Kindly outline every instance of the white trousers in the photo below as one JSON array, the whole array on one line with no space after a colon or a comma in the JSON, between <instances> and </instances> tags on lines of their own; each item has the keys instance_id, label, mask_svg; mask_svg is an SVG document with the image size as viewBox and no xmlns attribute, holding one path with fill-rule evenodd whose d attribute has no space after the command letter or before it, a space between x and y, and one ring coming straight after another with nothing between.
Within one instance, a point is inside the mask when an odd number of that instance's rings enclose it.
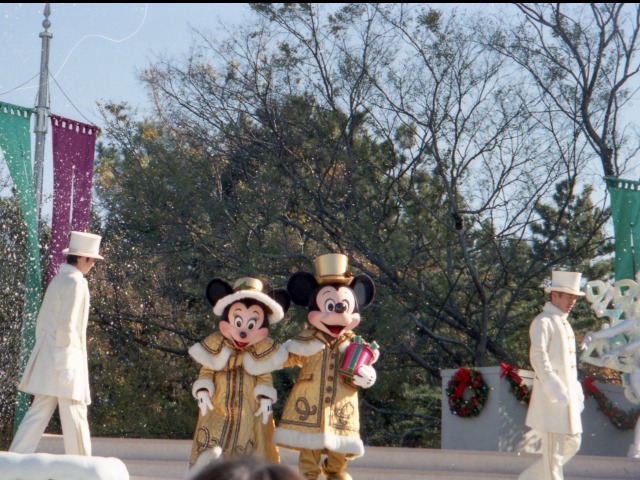
<instances>
[{"instance_id":1,"label":"white trousers","mask_svg":"<svg viewBox=\"0 0 640 480\"><path fill-rule=\"evenodd\" d=\"M74 400L44 395L36 395L32 404L25 415L12 442L9 451L16 453L34 453L56 407L59 408L65 451L69 455L78 455L91 456L91 448L90 435L87 414L87 405Z\"/></svg>"},{"instance_id":2,"label":"white trousers","mask_svg":"<svg viewBox=\"0 0 640 480\"><path fill-rule=\"evenodd\" d=\"M542 439L542 458L535 462L517 478L520 480L564 480L563 467L579 450L581 443L581 434L561 434L546 432L540 432Z\"/></svg>"}]
</instances>

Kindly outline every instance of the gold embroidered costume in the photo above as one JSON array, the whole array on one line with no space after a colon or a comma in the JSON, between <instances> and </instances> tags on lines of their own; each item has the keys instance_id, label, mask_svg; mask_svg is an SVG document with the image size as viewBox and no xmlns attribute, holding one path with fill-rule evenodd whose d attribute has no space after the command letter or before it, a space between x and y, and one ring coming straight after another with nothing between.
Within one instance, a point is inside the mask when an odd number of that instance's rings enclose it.
<instances>
[{"instance_id":1,"label":"gold embroidered costume","mask_svg":"<svg viewBox=\"0 0 640 480\"><path fill-rule=\"evenodd\" d=\"M343 354L354 334L350 331L335 339L315 329L309 329L304 331L283 346L289 351L289 359L284 366L300 365L302 367L297 379L289 395L278 427L274 436L274 442L279 445L298 450L321 450L325 453L329 451L344 454L345 458L361 457L364 453L364 446L359 434L359 417L357 388L343 379L338 373Z\"/></svg>"},{"instance_id":2,"label":"gold embroidered costume","mask_svg":"<svg viewBox=\"0 0 640 480\"><path fill-rule=\"evenodd\" d=\"M269 397L273 402L277 402L277 393L273 385L271 371L281 368L286 358L286 353L272 338L267 338L242 350L237 348L219 332L215 332L202 342L191 347L188 352L202 366L192 391L195 398L197 390L205 389L209 392L214 408L205 415L199 414L189 465L194 465L199 456L215 447L220 447L225 458L241 455L255 455L273 462L279 462L279 453L271 439L275 426L272 416L264 425L261 416L254 416L259 408L259 397Z\"/></svg>"}]
</instances>

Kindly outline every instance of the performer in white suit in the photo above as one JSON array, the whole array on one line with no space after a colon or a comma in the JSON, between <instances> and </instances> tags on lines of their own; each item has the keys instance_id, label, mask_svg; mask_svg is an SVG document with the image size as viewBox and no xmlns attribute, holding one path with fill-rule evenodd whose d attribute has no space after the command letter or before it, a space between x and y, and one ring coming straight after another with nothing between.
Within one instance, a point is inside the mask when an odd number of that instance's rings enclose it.
<instances>
[{"instance_id":1,"label":"performer in white suit","mask_svg":"<svg viewBox=\"0 0 640 480\"><path fill-rule=\"evenodd\" d=\"M91 456L90 434L87 417L87 406L91 403L89 385L86 337L90 298L87 281L84 277L93 267L95 259L103 259L99 254L100 236L82 232L71 232L69 247L63 251L67 256L66 263L62 264L58 273L51 281L46 291L36 324L36 341L18 389L34 395L34 400L21 423L10 448L11 453L34 453L56 406L59 410L66 454Z\"/></svg>"},{"instance_id":2,"label":"performer in white suit","mask_svg":"<svg viewBox=\"0 0 640 480\"><path fill-rule=\"evenodd\" d=\"M542 437L542 458L519 476L520 480L563 480L563 467L580 449L582 428L580 415L584 407L584 397L581 385L577 379L577 358L575 337L567 318L578 297L585 295L580 290L581 273L553 271L551 286L544 289L550 294L550 301L545 304L543 312L532 321L530 328L530 361L535 373L532 390L532 394L525 422L527 426L540 432Z\"/></svg>"}]
</instances>

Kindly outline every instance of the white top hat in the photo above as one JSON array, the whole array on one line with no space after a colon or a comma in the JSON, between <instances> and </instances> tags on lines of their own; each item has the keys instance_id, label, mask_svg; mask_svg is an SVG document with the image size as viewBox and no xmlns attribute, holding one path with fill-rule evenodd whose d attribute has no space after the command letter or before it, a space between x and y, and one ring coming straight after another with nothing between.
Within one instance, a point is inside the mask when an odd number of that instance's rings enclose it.
<instances>
[{"instance_id":1,"label":"white top hat","mask_svg":"<svg viewBox=\"0 0 640 480\"><path fill-rule=\"evenodd\" d=\"M585 296L584 292L580 291L580 287L581 273L573 272L553 271L551 285L545 288L545 292L557 291L572 294L578 296Z\"/></svg>"},{"instance_id":2,"label":"white top hat","mask_svg":"<svg viewBox=\"0 0 640 480\"><path fill-rule=\"evenodd\" d=\"M62 254L100 259L104 259L99 253L99 249L101 240L101 236L89 233L83 232L72 231L70 235L69 246L68 248L63 250Z\"/></svg>"}]
</instances>

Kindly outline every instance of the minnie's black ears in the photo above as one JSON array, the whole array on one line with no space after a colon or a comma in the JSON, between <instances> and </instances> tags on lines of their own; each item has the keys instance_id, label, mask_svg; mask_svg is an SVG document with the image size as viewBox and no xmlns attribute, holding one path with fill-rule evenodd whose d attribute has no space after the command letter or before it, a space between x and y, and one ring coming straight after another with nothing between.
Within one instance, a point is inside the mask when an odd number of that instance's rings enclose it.
<instances>
[{"instance_id":1,"label":"minnie's black ears","mask_svg":"<svg viewBox=\"0 0 640 480\"><path fill-rule=\"evenodd\" d=\"M219 278L215 278L210 281L206 288L206 296L210 304L213 306L222 298L230 294L233 290L232 286L225 281Z\"/></svg>"}]
</instances>

